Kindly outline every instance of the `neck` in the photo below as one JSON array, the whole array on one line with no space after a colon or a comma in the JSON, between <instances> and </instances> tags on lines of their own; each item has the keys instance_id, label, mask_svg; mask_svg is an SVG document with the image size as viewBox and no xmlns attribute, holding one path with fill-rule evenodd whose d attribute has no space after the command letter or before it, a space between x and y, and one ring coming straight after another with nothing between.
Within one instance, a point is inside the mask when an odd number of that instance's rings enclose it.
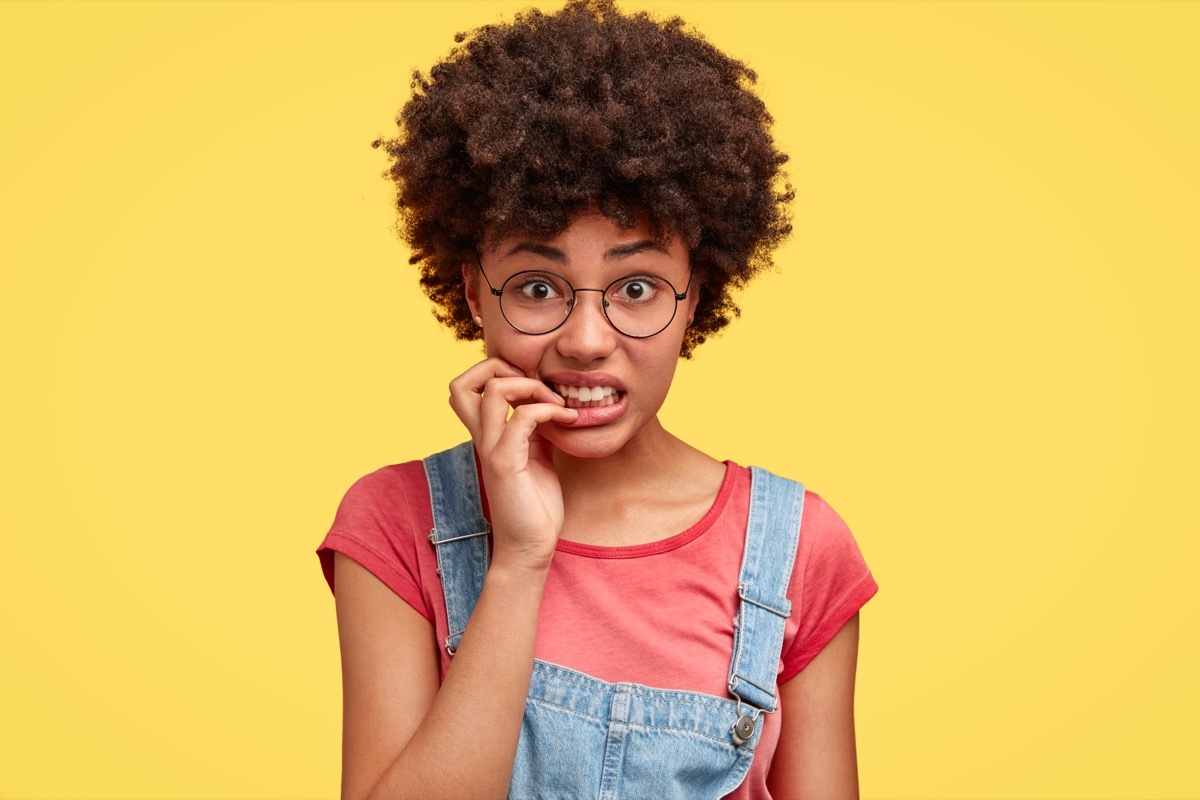
<instances>
[{"instance_id":1,"label":"neck","mask_svg":"<svg viewBox=\"0 0 1200 800\"><path fill-rule=\"evenodd\" d=\"M589 506L589 501L627 493L632 490L639 494L654 486L672 482L691 465L696 457L707 458L663 428L656 417L639 436L628 442L620 451L602 458L580 458L556 450L554 460L565 502L570 505L579 502Z\"/></svg>"},{"instance_id":2,"label":"neck","mask_svg":"<svg viewBox=\"0 0 1200 800\"><path fill-rule=\"evenodd\" d=\"M640 544L661 539L685 530L701 518L711 506L725 477L725 466L665 431L656 419L618 452L603 458L579 458L555 451L555 466L562 489L565 513L563 537L569 541L606 546Z\"/></svg>"}]
</instances>

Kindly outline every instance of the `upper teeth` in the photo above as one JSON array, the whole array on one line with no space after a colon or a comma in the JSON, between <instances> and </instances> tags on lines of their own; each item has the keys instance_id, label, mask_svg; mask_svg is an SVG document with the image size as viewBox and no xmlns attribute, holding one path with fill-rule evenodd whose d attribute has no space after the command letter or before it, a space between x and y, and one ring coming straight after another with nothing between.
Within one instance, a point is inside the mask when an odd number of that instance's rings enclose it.
<instances>
[{"instance_id":1,"label":"upper teeth","mask_svg":"<svg viewBox=\"0 0 1200 800\"><path fill-rule=\"evenodd\" d=\"M579 387L559 384L555 384L556 391L562 396L580 400L585 402L603 399L615 393L615 389L611 386Z\"/></svg>"}]
</instances>

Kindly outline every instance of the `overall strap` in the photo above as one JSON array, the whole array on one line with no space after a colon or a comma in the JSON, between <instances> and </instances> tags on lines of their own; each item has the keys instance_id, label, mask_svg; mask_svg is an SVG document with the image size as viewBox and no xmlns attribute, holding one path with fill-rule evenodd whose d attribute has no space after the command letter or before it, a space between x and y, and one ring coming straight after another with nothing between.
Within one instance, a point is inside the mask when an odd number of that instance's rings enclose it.
<instances>
[{"instance_id":1,"label":"overall strap","mask_svg":"<svg viewBox=\"0 0 1200 800\"><path fill-rule=\"evenodd\" d=\"M777 706L775 687L786 622L792 610L787 595L799 539L804 497L803 485L751 466L751 497L744 552L738 587L740 602L735 623L734 646L728 681L729 691L740 701L767 712L773 712Z\"/></svg>"},{"instance_id":2,"label":"overall strap","mask_svg":"<svg viewBox=\"0 0 1200 800\"><path fill-rule=\"evenodd\" d=\"M454 654L481 592L489 560L487 533L491 531L482 513L480 493L472 443L467 442L427 458L423 462L429 486L434 525L429 537L435 548L447 613L449 634L444 644L450 655Z\"/></svg>"}]
</instances>

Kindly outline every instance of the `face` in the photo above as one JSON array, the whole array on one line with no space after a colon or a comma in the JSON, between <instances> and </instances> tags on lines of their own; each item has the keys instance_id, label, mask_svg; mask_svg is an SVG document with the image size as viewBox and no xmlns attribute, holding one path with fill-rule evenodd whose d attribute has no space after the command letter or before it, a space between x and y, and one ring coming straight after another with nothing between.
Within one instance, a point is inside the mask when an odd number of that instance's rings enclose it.
<instances>
[{"instance_id":1,"label":"face","mask_svg":"<svg viewBox=\"0 0 1200 800\"><path fill-rule=\"evenodd\" d=\"M662 433L656 418L670 387L685 331L694 314L698 295L697 283L689 284L689 252L677 235L666 246L655 242L647 222L626 230L598 212L583 213L559 236L546 240L515 236L491 245L479 255L484 274L474 265L465 266L466 294L473 315L482 318L486 353L509 362L529 376L550 386L567 400L567 406L580 409L579 420L570 426L554 423L541 426L539 432L565 453L582 457L603 457ZM650 274L664 278L679 292L688 291L665 330L646 338L634 338L617 331L603 313L601 292L579 289L604 289L625 276ZM529 300L539 303L556 296L554 284L520 279L504 284L513 275L527 271L555 273L567 279L577 292L574 307L559 328L539 336L516 331L501 313L500 299L488 290L503 287L505 307L511 312L518 302ZM617 285L609 313L618 320L618 299L643 300L649 284L633 282Z\"/></svg>"}]
</instances>

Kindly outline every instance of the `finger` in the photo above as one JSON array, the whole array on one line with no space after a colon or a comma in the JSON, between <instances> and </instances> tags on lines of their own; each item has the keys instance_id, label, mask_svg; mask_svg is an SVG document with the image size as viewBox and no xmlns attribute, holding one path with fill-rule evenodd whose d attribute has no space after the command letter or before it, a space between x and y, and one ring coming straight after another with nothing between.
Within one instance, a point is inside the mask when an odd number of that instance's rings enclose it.
<instances>
[{"instance_id":1,"label":"finger","mask_svg":"<svg viewBox=\"0 0 1200 800\"><path fill-rule=\"evenodd\" d=\"M481 395L488 380L498 377L526 377L523 372L508 362L498 358L492 357L474 364L451 382L450 387L452 393L462 393L471 392Z\"/></svg>"},{"instance_id":2,"label":"finger","mask_svg":"<svg viewBox=\"0 0 1200 800\"><path fill-rule=\"evenodd\" d=\"M473 441L479 442L481 429L480 420L480 409L482 401L481 397L471 392L465 392L455 391L452 383L449 404L456 415L468 430Z\"/></svg>"},{"instance_id":3,"label":"finger","mask_svg":"<svg viewBox=\"0 0 1200 800\"><path fill-rule=\"evenodd\" d=\"M526 377L523 372L502 359L494 358L489 358L477 363L451 381L449 388L452 397L461 397L473 394L478 395L482 394L488 381L498 377L509 378L521 378Z\"/></svg>"},{"instance_id":4,"label":"finger","mask_svg":"<svg viewBox=\"0 0 1200 800\"><path fill-rule=\"evenodd\" d=\"M498 377L513 378L525 377L523 373L511 364L499 358L489 358L474 365L450 382L449 389L449 404L471 434L473 440L478 441L481 430L480 416L481 398L488 381Z\"/></svg>"},{"instance_id":5,"label":"finger","mask_svg":"<svg viewBox=\"0 0 1200 800\"><path fill-rule=\"evenodd\" d=\"M550 422L570 423L578 418L578 410L545 404L530 404L516 408L497 439L492 452L491 463L494 468L518 471L525 467L530 457L530 443L539 425Z\"/></svg>"},{"instance_id":6,"label":"finger","mask_svg":"<svg viewBox=\"0 0 1200 800\"><path fill-rule=\"evenodd\" d=\"M508 419L510 408L516 408L531 404L548 404L557 408L562 408L566 400L540 382L526 378L495 378L487 382L487 387L483 395L481 408L479 414L481 427L485 432L492 431L496 437Z\"/></svg>"}]
</instances>

